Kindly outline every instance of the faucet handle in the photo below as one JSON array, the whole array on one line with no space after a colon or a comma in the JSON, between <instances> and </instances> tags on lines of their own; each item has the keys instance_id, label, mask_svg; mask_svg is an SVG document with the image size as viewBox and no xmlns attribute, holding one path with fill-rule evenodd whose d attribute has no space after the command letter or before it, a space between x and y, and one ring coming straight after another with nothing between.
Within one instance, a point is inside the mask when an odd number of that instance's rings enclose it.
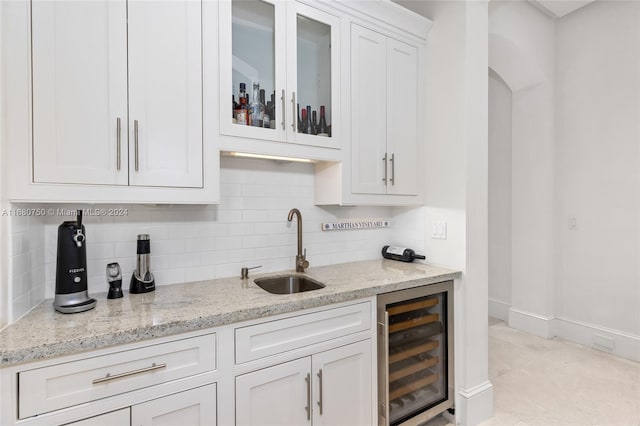
<instances>
[{"instance_id":1,"label":"faucet handle","mask_svg":"<svg viewBox=\"0 0 640 426\"><path fill-rule=\"evenodd\" d=\"M249 277L249 270L257 269L263 267L260 265L252 267L242 267L241 270L241 279L248 279Z\"/></svg>"},{"instance_id":2,"label":"faucet handle","mask_svg":"<svg viewBox=\"0 0 640 426\"><path fill-rule=\"evenodd\" d=\"M306 260L306 247L303 252L302 258L300 260L300 265L301 265L303 269L307 269L309 266L309 261Z\"/></svg>"}]
</instances>

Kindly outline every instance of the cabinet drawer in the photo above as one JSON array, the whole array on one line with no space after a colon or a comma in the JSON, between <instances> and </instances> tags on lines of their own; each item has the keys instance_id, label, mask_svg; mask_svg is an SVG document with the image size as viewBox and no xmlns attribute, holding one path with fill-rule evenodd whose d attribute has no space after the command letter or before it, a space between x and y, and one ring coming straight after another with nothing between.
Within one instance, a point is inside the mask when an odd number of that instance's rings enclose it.
<instances>
[{"instance_id":1,"label":"cabinet drawer","mask_svg":"<svg viewBox=\"0 0 640 426\"><path fill-rule=\"evenodd\" d=\"M369 330L371 326L371 308L370 301L353 305L272 321L250 326L235 329L236 352L235 356L237 364L288 351L362 331Z\"/></svg>"},{"instance_id":2,"label":"cabinet drawer","mask_svg":"<svg viewBox=\"0 0 640 426\"><path fill-rule=\"evenodd\" d=\"M123 393L216 369L216 334L202 336L113 353L105 355L18 372L19 398L19 419Z\"/></svg>"}]
</instances>

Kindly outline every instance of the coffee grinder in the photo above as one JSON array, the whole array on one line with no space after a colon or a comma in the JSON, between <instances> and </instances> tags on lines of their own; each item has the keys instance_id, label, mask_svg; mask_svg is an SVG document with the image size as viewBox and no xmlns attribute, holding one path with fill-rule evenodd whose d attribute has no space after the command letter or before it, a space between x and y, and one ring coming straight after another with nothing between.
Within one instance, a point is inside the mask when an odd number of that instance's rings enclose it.
<instances>
[{"instance_id":1,"label":"coffee grinder","mask_svg":"<svg viewBox=\"0 0 640 426\"><path fill-rule=\"evenodd\" d=\"M77 216L75 221L64 221L58 228L56 275L56 288L53 306L60 313L76 313L86 311L95 307L96 300L89 297L87 289L86 235L85 228L82 224L82 210L77 210Z\"/></svg>"}]
</instances>

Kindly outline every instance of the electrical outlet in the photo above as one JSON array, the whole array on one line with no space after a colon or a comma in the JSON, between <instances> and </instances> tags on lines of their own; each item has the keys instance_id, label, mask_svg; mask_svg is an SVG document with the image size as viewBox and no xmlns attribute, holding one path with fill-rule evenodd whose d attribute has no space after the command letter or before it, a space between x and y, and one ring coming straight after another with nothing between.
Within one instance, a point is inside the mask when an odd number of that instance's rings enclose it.
<instances>
[{"instance_id":1,"label":"electrical outlet","mask_svg":"<svg viewBox=\"0 0 640 426\"><path fill-rule=\"evenodd\" d=\"M432 239L439 239L446 240L447 238L447 222L445 221L434 221L432 225L432 236L431 234Z\"/></svg>"},{"instance_id":2,"label":"electrical outlet","mask_svg":"<svg viewBox=\"0 0 640 426\"><path fill-rule=\"evenodd\" d=\"M569 230L578 230L577 217L574 216L570 216L568 219L568 226Z\"/></svg>"}]
</instances>

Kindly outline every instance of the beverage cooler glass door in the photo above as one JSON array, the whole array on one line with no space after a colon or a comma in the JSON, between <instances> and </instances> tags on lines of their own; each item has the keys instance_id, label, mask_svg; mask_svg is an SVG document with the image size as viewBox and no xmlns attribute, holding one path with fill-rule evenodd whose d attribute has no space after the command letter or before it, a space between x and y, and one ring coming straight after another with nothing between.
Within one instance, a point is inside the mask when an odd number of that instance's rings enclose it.
<instances>
[{"instance_id":1,"label":"beverage cooler glass door","mask_svg":"<svg viewBox=\"0 0 640 426\"><path fill-rule=\"evenodd\" d=\"M285 36L284 32L286 15L283 2L272 2L265 0L224 0L219 3L220 19L219 35L220 39L220 128L222 134L259 139L283 141L286 135L283 111L286 81Z\"/></svg>"},{"instance_id":2,"label":"beverage cooler glass door","mask_svg":"<svg viewBox=\"0 0 640 426\"><path fill-rule=\"evenodd\" d=\"M453 315L452 282L446 282L385 294L378 296L379 348L379 425L418 424L453 406Z\"/></svg>"},{"instance_id":3,"label":"beverage cooler glass door","mask_svg":"<svg viewBox=\"0 0 640 426\"><path fill-rule=\"evenodd\" d=\"M339 88L340 84L339 51L339 18L311 7L292 1L288 6L288 38L289 42L288 61L288 85L291 89L289 104L292 116L288 130L293 142L322 147L339 148ZM289 36L295 33L295 37Z\"/></svg>"}]
</instances>

